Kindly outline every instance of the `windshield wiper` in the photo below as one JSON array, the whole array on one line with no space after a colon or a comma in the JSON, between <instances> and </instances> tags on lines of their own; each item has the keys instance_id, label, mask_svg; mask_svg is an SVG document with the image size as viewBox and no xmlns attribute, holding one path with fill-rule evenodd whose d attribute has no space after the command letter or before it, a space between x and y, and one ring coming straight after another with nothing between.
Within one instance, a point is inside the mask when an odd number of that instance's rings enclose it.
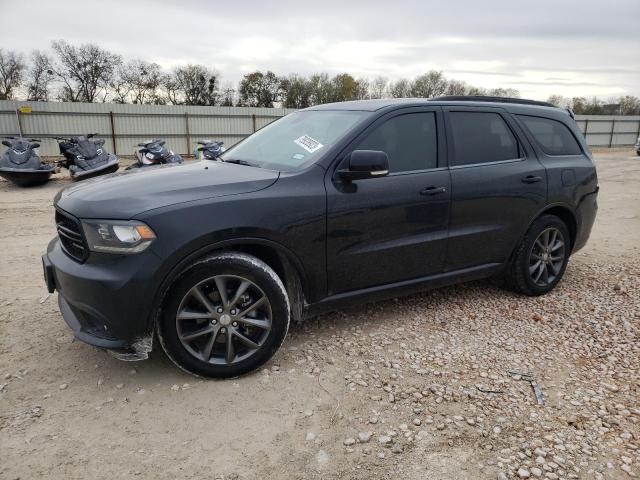
<instances>
[{"instance_id":1,"label":"windshield wiper","mask_svg":"<svg viewBox=\"0 0 640 480\"><path fill-rule=\"evenodd\" d=\"M230 159L228 160L222 160L222 162L248 166L260 168L257 164L240 159Z\"/></svg>"}]
</instances>

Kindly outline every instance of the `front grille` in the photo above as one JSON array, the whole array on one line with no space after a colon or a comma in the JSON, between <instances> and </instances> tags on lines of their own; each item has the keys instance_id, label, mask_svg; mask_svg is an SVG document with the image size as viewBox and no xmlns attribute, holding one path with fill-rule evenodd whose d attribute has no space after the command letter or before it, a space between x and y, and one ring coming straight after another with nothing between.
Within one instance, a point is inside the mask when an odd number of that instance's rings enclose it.
<instances>
[{"instance_id":1,"label":"front grille","mask_svg":"<svg viewBox=\"0 0 640 480\"><path fill-rule=\"evenodd\" d=\"M59 210L56 210L55 220L58 234L64 251L72 258L82 263L86 259L87 253L81 226L79 221L75 218Z\"/></svg>"}]
</instances>

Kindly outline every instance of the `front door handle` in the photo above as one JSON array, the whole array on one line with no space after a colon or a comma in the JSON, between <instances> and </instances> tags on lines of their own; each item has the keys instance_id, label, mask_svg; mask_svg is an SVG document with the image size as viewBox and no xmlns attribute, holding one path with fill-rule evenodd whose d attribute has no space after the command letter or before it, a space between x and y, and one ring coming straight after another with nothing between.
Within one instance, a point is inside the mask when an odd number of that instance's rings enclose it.
<instances>
[{"instance_id":1,"label":"front door handle","mask_svg":"<svg viewBox=\"0 0 640 480\"><path fill-rule=\"evenodd\" d=\"M420 195L429 196L440 194L446 192L446 187L443 186L439 187L434 186L430 186L420 191Z\"/></svg>"},{"instance_id":2,"label":"front door handle","mask_svg":"<svg viewBox=\"0 0 640 480\"><path fill-rule=\"evenodd\" d=\"M527 184L531 184L536 183L542 181L542 177L539 176L529 175L523 178L522 177L522 182Z\"/></svg>"}]
</instances>

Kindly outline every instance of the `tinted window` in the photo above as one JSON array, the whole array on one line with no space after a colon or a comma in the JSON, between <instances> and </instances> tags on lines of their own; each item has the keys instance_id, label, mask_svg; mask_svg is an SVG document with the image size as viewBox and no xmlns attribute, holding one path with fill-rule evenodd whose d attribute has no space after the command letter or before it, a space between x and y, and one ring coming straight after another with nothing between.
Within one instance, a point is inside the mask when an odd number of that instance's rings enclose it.
<instances>
[{"instance_id":1,"label":"tinted window","mask_svg":"<svg viewBox=\"0 0 640 480\"><path fill-rule=\"evenodd\" d=\"M437 167L437 137L435 113L431 112L406 114L394 117L377 127L355 148L359 150L380 150L386 152L389 158L390 172L400 172L427 169Z\"/></svg>"},{"instance_id":2,"label":"tinted window","mask_svg":"<svg viewBox=\"0 0 640 480\"><path fill-rule=\"evenodd\" d=\"M450 112L451 133L453 138L454 154L451 165L464 165L515 159L520 158L518 143L502 117L496 113L474 112Z\"/></svg>"},{"instance_id":3,"label":"tinted window","mask_svg":"<svg viewBox=\"0 0 640 480\"><path fill-rule=\"evenodd\" d=\"M578 155L582 153L578 143L566 125L558 121L550 119L538 117L518 115L518 117L523 123L539 144L544 153L548 155Z\"/></svg>"}]
</instances>

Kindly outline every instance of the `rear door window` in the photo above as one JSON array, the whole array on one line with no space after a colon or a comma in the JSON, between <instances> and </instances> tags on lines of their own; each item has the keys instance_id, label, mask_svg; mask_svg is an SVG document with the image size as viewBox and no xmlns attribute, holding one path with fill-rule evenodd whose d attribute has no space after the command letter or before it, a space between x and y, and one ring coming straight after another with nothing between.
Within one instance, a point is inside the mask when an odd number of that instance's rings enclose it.
<instances>
[{"instance_id":1,"label":"rear door window","mask_svg":"<svg viewBox=\"0 0 640 480\"><path fill-rule=\"evenodd\" d=\"M553 156L566 155L580 155L582 151L577 141L566 125L558 121L546 118L522 115L516 116L524 123L525 127L535 139L545 154Z\"/></svg>"},{"instance_id":2,"label":"rear door window","mask_svg":"<svg viewBox=\"0 0 640 480\"><path fill-rule=\"evenodd\" d=\"M453 156L450 160L451 166L459 166L517 159L520 158L520 148L517 140L502 117L497 113L487 112L451 111L449 115L451 130L451 136L453 140Z\"/></svg>"}]
</instances>

